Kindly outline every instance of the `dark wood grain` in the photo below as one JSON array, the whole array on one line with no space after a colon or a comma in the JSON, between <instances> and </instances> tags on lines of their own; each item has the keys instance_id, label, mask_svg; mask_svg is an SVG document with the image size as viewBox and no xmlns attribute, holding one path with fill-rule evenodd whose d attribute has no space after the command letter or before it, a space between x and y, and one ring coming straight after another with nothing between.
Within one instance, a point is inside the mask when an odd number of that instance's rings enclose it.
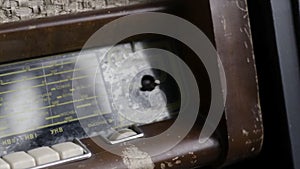
<instances>
[{"instance_id":1,"label":"dark wood grain","mask_svg":"<svg viewBox=\"0 0 300 169\"><path fill-rule=\"evenodd\" d=\"M262 118L259 100L258 87L255 62L250 25L249 21L247 1L243 0L223 0L221 4L219 0L210 0L215 34L216 46L224 67L227 81L227 93L228 91L226 106L225 110L228 136L228 151L226 161L229 163L254 155L260 152L263 141L263 133Z\"/></svg>"}]
</instances>

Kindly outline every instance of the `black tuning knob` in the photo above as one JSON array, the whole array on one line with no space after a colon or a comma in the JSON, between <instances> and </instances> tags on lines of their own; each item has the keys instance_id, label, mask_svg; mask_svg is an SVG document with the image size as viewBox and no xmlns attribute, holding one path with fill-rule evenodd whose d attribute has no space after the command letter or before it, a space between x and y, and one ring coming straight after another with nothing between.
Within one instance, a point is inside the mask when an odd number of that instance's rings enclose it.
<instances>
[{"instance_id":1,"label":"black tuning knob","mask_svg":"<svg viewBox=\"0 0 300 169\"><path fill-rule=\"evenodd\" d=\"M149 75L144 75L141 80L141 86L143 86L139 89L142 91L151 91L155 89L155 88L158 84L153 76Z\"/></svg>"}]
</instances>

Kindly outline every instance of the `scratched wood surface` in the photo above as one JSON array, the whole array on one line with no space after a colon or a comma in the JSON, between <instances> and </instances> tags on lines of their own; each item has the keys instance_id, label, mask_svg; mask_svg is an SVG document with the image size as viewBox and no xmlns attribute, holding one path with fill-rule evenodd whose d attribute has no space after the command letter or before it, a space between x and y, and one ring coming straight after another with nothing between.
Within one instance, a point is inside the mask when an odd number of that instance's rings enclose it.
<instances>
[{"instance_id":1,"label":"scratched wood surface","mask_svg":"<svg viewBox=\"0 0 300 169\"><path fill-rule=\"evenodd\" d=\"M237 161L259 153L262 147L263 139L263 128L262 115L259 98L258 87L258 83L253 45L252 41L251 28L248 12L248 5L246 0L223 0L221 4L219 0L210 0L211 4L212 14L214 26L216 45L218 52L223 64L225 71L227 83L227 100L225 108L226 121L227 125L228 145L228 150L226 160L229 163Z\"/></svg>"}]
</instances>

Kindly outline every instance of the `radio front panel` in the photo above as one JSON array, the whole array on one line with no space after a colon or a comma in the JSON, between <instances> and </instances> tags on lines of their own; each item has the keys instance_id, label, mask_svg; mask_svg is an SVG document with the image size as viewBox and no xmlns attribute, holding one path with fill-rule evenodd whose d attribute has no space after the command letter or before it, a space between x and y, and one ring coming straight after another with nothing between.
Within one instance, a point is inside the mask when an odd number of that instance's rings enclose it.
<instances>
[{"instance_id":1,"label":"radio front panel","mask_svg":"<svg viewBox=\"0 0 300 169\"><path fill-rule=\"evenodd\" d=\"M143 42L139 43L123 44L114 47L105 57L104 48L91 49L86 51L69 53L9 64L0 66L0 80L1 84L0 93L0 125L1 147L1 155L15 151L22 151L41 146L46 146L61 142L69 141L78 138L101 135L105 138L112 134L112 130L127 127L134 125L141 125L169 119L175 116L179 110L180 104L180 94L175 92L179 90L171 76L161 71L149 68L147 56L134 57L133 45L135 50L143 48ZM160 81L161 85L157 88L150 91L144 91L141 89L141 81L144 76L150 76ZM122 102L124 96L116 90L123 88L118 84L113 84L123 79L129 79L128 83L133 84L127 91L132 99L132 103ZM132 64L127 66L133 67L116 76L110 76L114 69L123 69L124 65L122 61L132 59L129 63L137 62L140 67ZM133 109L137 110L141 113L132 115L126 110L121 110L120 104L132 104ZM92 59L88 60L90 55L96 55L95 57L104 60L99 63ZM84 63L78 63L78 56L87 59ZM153 112L148 108L152 108L159 112L153 118ZM76 112L83 112L79 116ZM152 115L147 117L145 113ZM115 91L109 89L114 87ZM108 112L106 107L110 107ZM94 70L100 70L93 73ZM76 92L76 98L73 97ZM114 95L116 99L112 100ZM167 42L165 45L170 46Z\"/></svg>"}]
</instances>

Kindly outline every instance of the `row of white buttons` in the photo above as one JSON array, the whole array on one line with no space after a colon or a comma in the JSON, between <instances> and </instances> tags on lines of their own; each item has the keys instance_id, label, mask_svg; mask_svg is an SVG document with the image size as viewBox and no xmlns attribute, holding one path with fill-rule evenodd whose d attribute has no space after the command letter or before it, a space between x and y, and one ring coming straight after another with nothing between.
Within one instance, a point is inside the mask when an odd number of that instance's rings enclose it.
<instances>
[{"instance_id":1,"label":"row of white buttons","mask_svg":"<svg viewBox=\"0 0 300 169\"><path fill-rule=\"evenodd\" d=\"M17 152L6 155L2 157L2 160L0 157L0 168L3 169L24 169L46 164L60 160L62 160L81 155L84 153L82 147L74 143L70 142L64 142L66 143L62 143L54 145L50 147L41 147L31 150L30 149L27 153L23 152Z\"/></svg>"}]
</instances>

